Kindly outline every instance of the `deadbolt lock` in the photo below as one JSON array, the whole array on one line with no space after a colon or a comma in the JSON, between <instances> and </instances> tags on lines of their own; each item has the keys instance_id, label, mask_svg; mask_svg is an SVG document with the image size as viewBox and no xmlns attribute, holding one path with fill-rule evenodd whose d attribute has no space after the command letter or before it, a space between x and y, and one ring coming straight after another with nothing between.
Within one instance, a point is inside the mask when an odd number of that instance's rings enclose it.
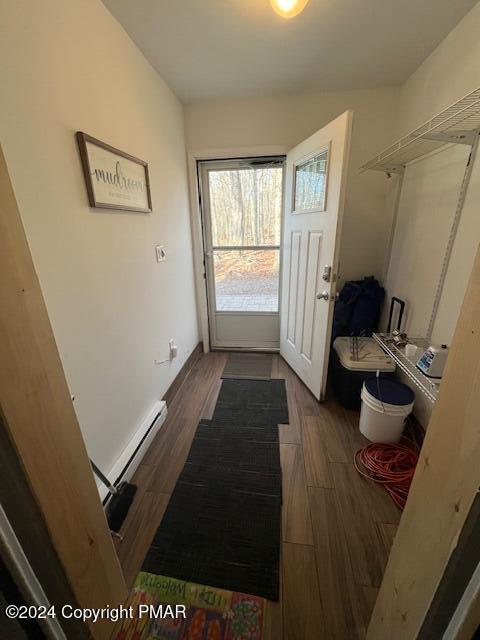
<instances>
[{"instance_id":1,"label":"deadbolt lock","mask_svg":"<svg viewBox=\"0 0 480 640\"><path fill-rule=\"evenodd\" d=\"M329 265L325 265L323 269L322 279L326 282L330 282L331 280L332 267Z\"/></svg>"}]
</instances>

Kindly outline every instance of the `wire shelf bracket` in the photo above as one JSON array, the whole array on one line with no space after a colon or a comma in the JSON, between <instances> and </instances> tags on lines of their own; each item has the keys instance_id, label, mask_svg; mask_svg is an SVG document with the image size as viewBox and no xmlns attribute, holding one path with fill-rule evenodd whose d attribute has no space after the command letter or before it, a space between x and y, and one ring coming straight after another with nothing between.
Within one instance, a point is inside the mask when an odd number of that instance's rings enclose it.
<instances>
[{"instance_id":1,"label":"wire shelf bracket","mask_svg":"<svg viewBox=\"0 0 480 640\"><path fill-rule=\"evenodd\" d=\"M480 88L478 88L399 140L361 167L361 171L372 170L384 172L389 176L394 173L399 175L390 236L387 247L385 277L388 272L398 215L404 172L409 163L449 144L469 145L471 149L466 165L446 246L427 331L426 340L430 342L434 328L452 252L480 139Z\"/></svg>"},{"instance_id":2,"label":"wire shelf bracket","mask_svg":"<svg viewBox=\"0 0 480 640\"><path fill-rule=\"evenodd\" d=\"M381 171L387 173L397 173L405 169L408 163L441 147L446 144L452 143L473 145L475 137L480 129L480 87L441 112L425 123L393 144L361 167L361 171L370 170Z\"/></svg>"},{"instance_id":3,"label":"wire shelf bracket","mask_svg":"<svg viewBox=\"0 0 480 640\"><path fill-rule=\"evenodd\" d=\"M434 404L438 396L440 384L424 374L416 367L417 355L413 361L405 355L404 349L397 347L393 341L393 337L389 334L377 333L373 333L373 337L380 346L392 359L397 365L422 394L427 397L430 402ZM420 350L428 348L428 341L422 338L410 339L409 337L409 342L416 345Z\"/></svg>"}]
</instances>

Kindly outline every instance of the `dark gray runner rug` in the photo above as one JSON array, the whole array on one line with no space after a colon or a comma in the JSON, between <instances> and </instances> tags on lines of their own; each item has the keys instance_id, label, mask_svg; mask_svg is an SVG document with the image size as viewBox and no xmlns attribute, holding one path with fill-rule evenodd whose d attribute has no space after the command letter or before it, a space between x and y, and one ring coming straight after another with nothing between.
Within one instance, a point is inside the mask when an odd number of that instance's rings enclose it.
<instances>
[{"instance_id":1,"label":"dark gray runner rug","mask_svg":"<svg viewBox=\"0 0 480 640\"><path fill-rule=\"evenodd\" d=\"M230 352L227 357L227 361L221 377L224 379L240 379L263 380L271 380L272 358L271 354L240 353L236 352Z\"/></svg>"},{"instance_id":2,"label":"dark gray runner rug","mask_svg":"<svg viewBox=\"0 0 480 640\"><path fill-rule=\"evenodd\" d=\"M285 424L289 423L285 379L274 379L267 381L235 380L223 380L213 417L216 420L231 421L243 424Z\"/></svg>"},{"instance_id":3,"label":"dark gray runner rug","mask_svg":"<svg viewBox=\"0 0 480 640\"><path fill-rule=\"evenodd\" d=\"M197 428L188 457L141 570L210 586L248 593L278 601L281 510L281 474L277 417L282 417L281 423L289 422L284 380L259 381L225 380L222 385L215 413L225 413L225 420L215 415L211 421L202 419Z\"/></svg>"}]
</instances>

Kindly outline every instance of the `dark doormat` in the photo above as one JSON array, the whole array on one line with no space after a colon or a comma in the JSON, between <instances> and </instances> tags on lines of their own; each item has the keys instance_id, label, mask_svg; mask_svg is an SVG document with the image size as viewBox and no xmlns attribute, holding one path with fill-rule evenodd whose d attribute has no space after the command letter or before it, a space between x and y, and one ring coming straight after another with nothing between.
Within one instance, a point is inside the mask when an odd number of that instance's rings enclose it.
<instances>
[{"instance_id":1,"label":"dark doormat","mask_svg":"<svg viewBox=\"0 0 480 640\"><path fill-rule=\"evenodd\" d=\"M272 362L272 354L240 353L236 352L228 353L227 361L222 374L222 379L240 379L263 380L270 380L271 376Z\"/></svg>"},{"instance_id":2,"label":"dark doormat","mask_svg":"<svg viewBox=\"0 0 480 640\"><path fill-rule=\"evenodd\" d=\"M289 423L285 379L274 379L267 381L233 380L223 380L214 414L214 419L227 420L231 419L235 422L244 422L248 424L285 424Z\"/></svg>"},{"instance_id":3,"label":"dark doormat","mask_svg":"<svg viewBox=\"0 0 480 640\"><path fill-rule=\"evenodd\" d=\"M244 419L240 418L236 421L231 415L227 419L218 421L214 423L210 420L202 419L198 425L196 435L202 437L208 436L230 440L234 438L241 438L248 441L253 440L262 442L271 442L276 443L278 440L278 425L270 424L266 421L262 423L257 421ZM219 424L223 423L223 426L228 426L228 429L219 429ZM254 417L259 414L254 414Z\"/></svg>"},{"instance_id":4,"label":"dark doormat","mask_svg":"<svg viewBox=\"0 0 480 640\"><path fill-rule=\"evenodd\" d=\"M211 421L203 419L198 426L187 460L172 495L165 514L142 567L143 571L278 600L281 511L281 472L279 450L278 425L274 420L283 413L284 422L288 421L287 405L284 380L260 381L227 380L222 383L217 409L234 411L225 421L215 416ZM236 390L241 396L240 400L236 394L233 382L243 385ZM241 407L241 399L249 401Z\"/></svg>"}]
</instances>

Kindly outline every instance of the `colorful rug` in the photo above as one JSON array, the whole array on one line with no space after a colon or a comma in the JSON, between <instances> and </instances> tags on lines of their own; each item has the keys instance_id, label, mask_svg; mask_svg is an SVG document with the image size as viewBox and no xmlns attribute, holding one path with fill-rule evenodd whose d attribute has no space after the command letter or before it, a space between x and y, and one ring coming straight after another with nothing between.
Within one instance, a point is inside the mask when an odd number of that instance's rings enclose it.
<instances>
[{"instance_id":1,"label":"colorful rug","mask_svg":"<svg viewBox=\"0 0 480 640\"><path fill-rule=\"evenodd\" d=\"M259 597L191 583L168 577L141 572L138 576L126 607L133 607L134 617L119 622L111 640L262 640L263 630L265 608L265 600ZM165 617L153 617L149 614L138 615L139 605L170 605L174 613L176 605L184 605L185 616L169 617L170 610L165 606L163 610Z\"/></svg>"}]
</instances>

